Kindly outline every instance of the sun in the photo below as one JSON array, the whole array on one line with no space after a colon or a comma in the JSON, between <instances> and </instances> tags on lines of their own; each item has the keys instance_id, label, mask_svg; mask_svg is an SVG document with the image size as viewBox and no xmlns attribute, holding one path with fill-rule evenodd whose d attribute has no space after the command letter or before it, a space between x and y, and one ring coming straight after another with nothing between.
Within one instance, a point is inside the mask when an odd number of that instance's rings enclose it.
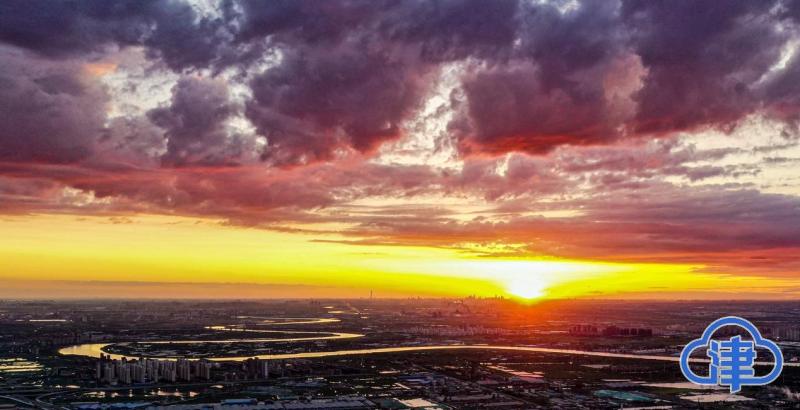
<instances>
[{"instance_id":1,"label":"sun","mask_svg":"<svg viewBox=\"0 0 800 410\"><path fill-rule=\"evenodd\" d=\"M510 280L506 286L506 291L510 294L519 298L531 300L540 298L545 296L545 284L536 278L530 277L532 278L517 278Z\"/></svg>"}]
</instances>

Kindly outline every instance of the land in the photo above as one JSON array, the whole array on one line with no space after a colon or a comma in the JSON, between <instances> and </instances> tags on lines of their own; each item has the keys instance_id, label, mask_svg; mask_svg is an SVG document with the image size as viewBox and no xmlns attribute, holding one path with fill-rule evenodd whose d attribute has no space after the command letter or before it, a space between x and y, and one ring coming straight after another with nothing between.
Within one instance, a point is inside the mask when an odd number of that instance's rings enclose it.
<instances>
[{"instance_id":1,"label":"land","mask_svg":"<svg viewBox=\"0 0 800 410\"><path fill-rule=\"evenodd\" d=\"M526 304L501 298L468 298L460 299L397 299L218 301L97 300L87 301L0 301L0 408L133 408L171 405L186 408L392 408L464 409L487 408L796 408L800 403L800 367L787 366L776 383L762 387L748 386L734 396L723 390L701 389L685 382L675 359L685 344L700 335L709 323L722 316L739 315L753 321L766 336L780 343L787 364L797 364L800 356L800 302L604 301L600 300L554 301ZM502 349L487 346L559 349L598 353L666 357L662 360ZM88 345L103 345L103 359L73 353ZM448 349L389 351L396 348L423 348L442 345ZM344 351L351 353L317 357L313 353Z\"/></svg>"}]
</instances>

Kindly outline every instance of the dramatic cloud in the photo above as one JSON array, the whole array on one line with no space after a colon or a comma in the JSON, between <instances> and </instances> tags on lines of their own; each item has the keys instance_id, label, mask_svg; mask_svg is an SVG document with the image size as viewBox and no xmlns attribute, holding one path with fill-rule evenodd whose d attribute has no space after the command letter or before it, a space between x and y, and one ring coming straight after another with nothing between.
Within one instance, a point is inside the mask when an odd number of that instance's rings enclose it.
<instances>
[{"instance_id":1,"label":"dramatic cloud","mask_svg":"<svg viewBox=\"0 0 800 410\"><path fill-rule=\"evenodd\" d=\"M150 213L217 217L241 225L316 232L308 227L331 223L347 241L490 249L514 254L644 261L690 261L729 270L761 269L786 274L799 265L791 253L800 251L800 180L796 175L800 122L800 12L797 1L470 1L181 1L11 1L0 2L0 208L1 212Z\"/></svg>"},{"instance_id":2,"label":"dramatic cloud","mask_svg":"<svg viewBox=\"0 0 800 410\"><path fill-rule=\"evenodd\" d=\"M270 143L264 157L279 164L305 163L331 159L336 149L348 146L362 152L369 152L383 141L400 136L400 124L409 114L419 100L424 86L426 72L400 56L392 56L382 52L369 50L369 45L357 41L339 50L330 51L318 50L309 54L299 51L284 56L284 62L254 79L253 86L254 99L248 107L248 115L261 134L265 135Z\"/></svg>"},{"instance_id":3,"label":"dramatic cloud","mask_svg":"<svg viewBox=\"0 0 800 410\"><path fill-rule=\"evenodd\" d=\"M0 41L55 58L65 58L103 52L109 47L121 47L139 45L146 45L154 58L161 58L170 67L176 70L190 66L197 67L207 66L219 56L225 31L225 21L219 18L199 15L196 6L179 0L156 1L150 0L126 0L109 2L101 0L51 2L43 1L19 1L11 0L0 5Z\"/></svg>"},{"instance_id":4,"label":"dramatic cloud","mask_svg":"<svg viewBox=\"0 0 800 410\"><path fill-rule=\"evenodd\" d=\"M208 164L223 163L229 159L234 159L238 156L236 152L231 152L232 145L229 141L230 138L225 128L225 121L236 111L236 107L230 102L228 91L224 83L214 80L205 80L193 77L182 78L174 87L171 104L167 107L153 109L147 114L154 124L166 129L167 151L164 157L165 162L171 164L179 164L193 163Z\"/></svg>"},{"instance_id":5,"label":"dramatic cloud","mask_svg":"<svg viewBox=\"0 0 800 410\"><path fill-rule=\"evenodd\" d=\"M640 133L659 133L684 130L702 126L724 127L733 125L745 115L761 108L761 104L772 104L769 100L760 101L758 82L779 59L782 46L788 39L788 34L779 30L778 19L771 7L770 2L756 3L744 1L733 1L724 3L680 1L676 2L625 2L621 12L632 33L632 44L648 71L644 87L638 94L639 108L634 129Z\"/></svg>"},{"instance_id":6,"label":"dramatic cloud","mask_svg":"<svg viewBox=\"0 0 800 410\"><path fill-rule=\"evenodd\" d=\"M615 138L625 116L608 96L631 87L624 82L638 81L636 71L631 78L630 70L642 71L634 57L625 62L630 68L621 67L615 60L625 58L625 40L615 12L617 5L613 2L585 2L575 11L565 13L552 5L526 5L520 7L518 41L510 59L471 74L465 80L464 87L467 110L456 126L463 127L464 149L469 153L482 151L497 152L523 151L533 153L545 153L562 144L586 144L601 143ZM627 89L628 94L635 90Z\"/></svg>"},{"instance_id":7,"label":"dramatic cloud","mask_svg":"<svg viewBox=\"0 0 800 410\"><path fill-rule=\"evenodd\" d=\"M107 99L103 89L90 78L80 65L73 63L58 64L31 56L4 46L0 46L0 126L0 160L49 162L53 163L72 162L88 156L104 125L105 118L104 109Z\"/></svg>"},{"instance_id":8,"label":"dramatic cloud","mask_svg":"<svg viewBox=\"0 0 800 410\"><path fill-rule=\"evenodd\" d=\"M32 50L43 55L55 57L65 57L100 51L105 46L113 44L128 45L140 42L145 34L147 15L157 10L153 1L108 2L100 1L72 2L68 1L49 4L45 2L14 0L0 4L0 40L9 44Z\"/></svg>"}]
</instances>

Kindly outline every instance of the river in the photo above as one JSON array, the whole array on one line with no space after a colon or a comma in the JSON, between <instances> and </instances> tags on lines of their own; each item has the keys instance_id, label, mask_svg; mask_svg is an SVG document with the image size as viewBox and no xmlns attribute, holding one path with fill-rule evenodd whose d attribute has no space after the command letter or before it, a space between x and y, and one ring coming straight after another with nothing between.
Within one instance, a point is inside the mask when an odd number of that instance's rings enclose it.
<instances>
[{"instance_id":1,"label":"river","mask_svg":"<svg viewBox=\"0 0 800 410\"><path fill-rule=\"evenodd\" d=\"M315 358L343 356L396 353L439 350L495 350L558 354L659 361L679 362L679 358L675 356L657 355L641 355L622 353L592 351L525 346L451 344L450 345L404 346L373 348L274 354L261 354L245 356L219 356L205 358L212 361L243 361L250 358L269 359L273 360ZM207 329L219 331L296 334L316 334L320 336L268 339L249 339L144 341L139 343L160 344L178 343L183 344L228 343L252 343L346 339L363 337L363 334L330 332L284 331L272 330L248 329L238 327L241 325L225 325L223 326L208 326ZM90 343L66 347L59 350L61 355L76 355L99 358L101 354L109 355L113 360L128 356L105 352L105 348L115 343ZM302 318L303 323L330 323L325 319ZM149 358L174 360L180 357L160 356L144 356ZM274 322L265 318L264 325L274 325L287 322ZM785 367L800 367L800 363L786 362ZM709 359L693 358L692 362L707 363ZM772 365L772 362L755 362L761 365Z\"/></svg>"}]
</instances>

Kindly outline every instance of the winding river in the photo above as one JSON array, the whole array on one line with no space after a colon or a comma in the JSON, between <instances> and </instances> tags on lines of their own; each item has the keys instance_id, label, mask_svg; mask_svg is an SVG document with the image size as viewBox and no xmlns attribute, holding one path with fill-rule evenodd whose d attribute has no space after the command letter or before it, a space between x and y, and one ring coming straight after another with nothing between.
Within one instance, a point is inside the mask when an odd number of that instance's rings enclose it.
<instances>
[{"instance_id":1,"label":"winding river","mask_svg":"<svg viewBox=\"0 0 800 410\"><path fill-rule=\"evenodd\" d=\"M257 324L274 326L277 325L288 325L311 324L336 323L342 320L335 318L315 318L293 317L274 318L270 317L252 316L236 316L237 319L258 319L261 321Z\"/></svg>"},{"instance_id":2,"label":"winding river","mask_svg":"<svg viewBox=\"0 0 800 410\"><path fill-rule=\"evenodd\" d=\"M489 345L477 344L473 345L451 344L449 345L405 346L293 353L269 354L261 354L245 356L220 356L204 358L211 361L242 361L252 358L281 360L279 359L297 359L345 356L443 350L488 350L544 353L658 361L678 362L679 358L675 356L657 355L640 355L634 354L523 346ZM363 337L363 334L331 332L287 331L253 329L240 327L242 325L225 325L221 326L208 326L207 329L218 331L293 334L318 334L318 336L287 338L266 338L248 339L143 341L139 343L161 344L252 343L346 339ZM102 353L108 355L113 359L120 359L127 356L108 352L104 350L109 346L123 343L90 343L66 347L59 350L61 355L76 355L99 358ZM240 317L247 318L264 319L261 325L292 324L325 323L335 322L339 319ZM153 359L175 360L180 357L170 356L144 356ZM786 362L784 367L800 367L800 363ZM690 361L701 363L708 363L708 359L694 358ZM761 365L772 365L772 362L755 362Z\"/></svg>"}]
</instances>

